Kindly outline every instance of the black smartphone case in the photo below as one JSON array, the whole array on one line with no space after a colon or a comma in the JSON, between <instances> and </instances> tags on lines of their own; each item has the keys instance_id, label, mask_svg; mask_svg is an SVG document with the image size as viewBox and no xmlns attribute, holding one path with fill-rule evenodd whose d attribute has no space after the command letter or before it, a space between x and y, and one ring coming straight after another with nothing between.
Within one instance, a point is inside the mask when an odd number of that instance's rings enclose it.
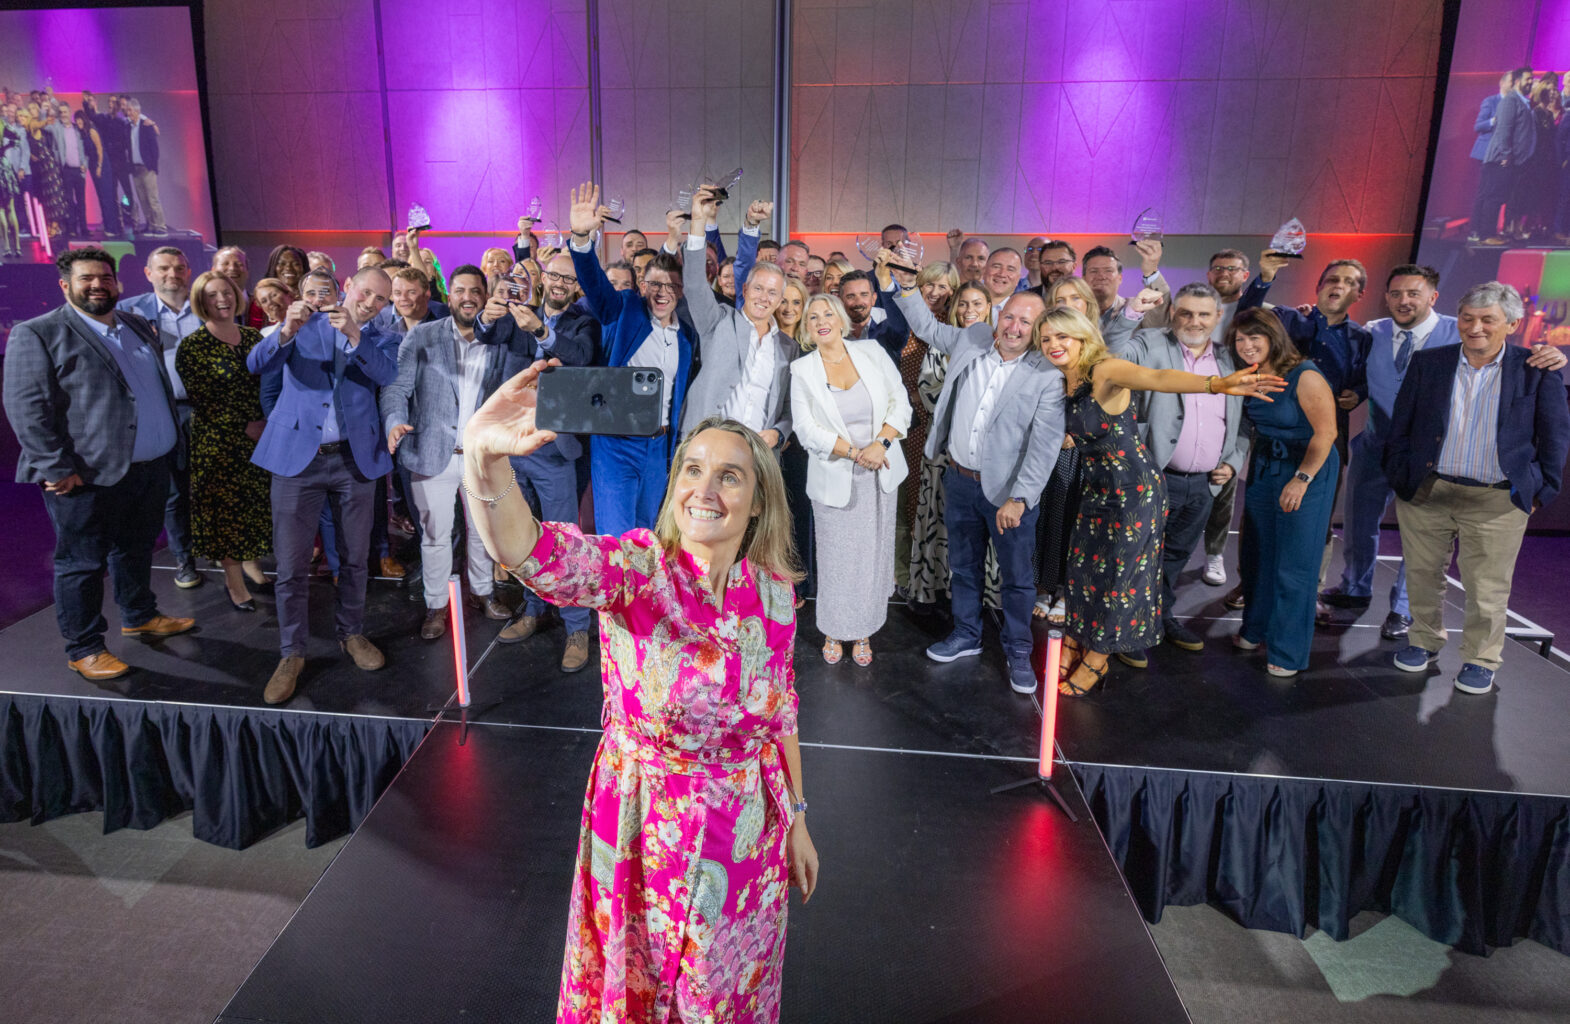
<instances>
[{"instance_id":1,"label":"black smartphone case","mask_svg":"<svg viewBox=\"0 0 1570 1024\"><path fill-rule=\"evenodd\" d=\"M560 433L635 436L653 436L662 432L661 409L663 398L663 374L655 367L547 367L539 376L536 415L536 427Z\"/></svg>"}]
</instances>

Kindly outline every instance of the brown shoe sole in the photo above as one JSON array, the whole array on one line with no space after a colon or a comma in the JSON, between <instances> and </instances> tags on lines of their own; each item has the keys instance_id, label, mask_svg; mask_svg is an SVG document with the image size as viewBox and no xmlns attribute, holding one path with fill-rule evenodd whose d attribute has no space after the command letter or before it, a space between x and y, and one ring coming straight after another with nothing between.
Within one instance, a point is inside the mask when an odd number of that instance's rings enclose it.
<instances>
[{"instance_id":1,"label":"brown shoe sole","mask_svg":"<svg viewBox=\"0 0 1570 1024\"><path fill-rule=\"evenodd\" d=\"M287 672L285 667L286 663L297 659L292 657L282 661L265 688L263 696L264 702L270 705L282 704L290 700L296 691L299 678L303 671L304 659L298 658L299 665L293 667L293 672ZM282 678L287 680L287 688L274 689L274 684Z\"/></svg>"},{"instance_id":2,"label":"brown shoe sole","mask_svg":"<svg viewBox=\"0 0 1570 1024\"><path fill-rule=\"evenodd\" d=\"M160 638L179 635L189 631L195 627L196 622L192 621L188 624L178 629L168 630L151 629L146 626L134 627L121 627L121 636L132 637L151 637Z\"/></svg>"},{"instance_id":3,"label":"brown shoe sole","mask_svg":"<svg viewBox=\"0 0 1570 1024\"><path fill-rule=\"evenodd\" d=\"M87 680L96 682L110 680L122 677L131 672L131 666L123 664L119 670L106 671L90 669L80 666L76 663L68 661L68 668L77 673Z\"/></svg>"}]
</instances>

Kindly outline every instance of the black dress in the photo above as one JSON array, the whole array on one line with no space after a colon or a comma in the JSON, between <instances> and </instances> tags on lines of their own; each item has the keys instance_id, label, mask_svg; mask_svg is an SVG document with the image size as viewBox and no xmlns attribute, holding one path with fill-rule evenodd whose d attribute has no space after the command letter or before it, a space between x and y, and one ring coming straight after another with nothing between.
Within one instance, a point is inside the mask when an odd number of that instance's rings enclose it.
<instances>
[{"instance_id":1,"label":"black dress","mask_svg":"<svg viewBox=\"0 0 1570 1024\"><path fill-rule=\"evenodd\" d=\"M1109 415L1093 397L1091 380L1086 379L1066 402L1065 425L1080 455L1082 486L1067 559L1066 631L1088 649L1105 654L1143 650L1161 641L1161 562L1167 503L1163 476L1138 437L1133 404L1117 415Z\"/></svg>"},{"instance_id":2,"label":"black dress","mask_svg":"<svg viewBox=\"0 0 1570 1024\"><path fill-rule=\"evenodd\" d=\"M270 474L250 460L257 444L244 432L248 423L264 419L260 403L259 380L248 371L245 357L261 339L259 331L241 326L241 343L234 348L218 339L204 325L181 341L176 353L176 370L193 404L189 457L191 477L190 523L193 552L210 559L254 560L271 552Z\"/></svg>"},{"instance_id":3,"label":"black dress","mask_svg":"<svg viewBox=\"0 0 1570 1024\"><path fill-rule=\"evenodd\" d=\"M1068 557L1082 488L1080 454L1075 446L1061 449L1051 477L1041 496L1037 528L1037 540L1034 556L1035 582L1038 593L1055 594L1064 586L1067 578Z\"/></svg>"}]
</instances>

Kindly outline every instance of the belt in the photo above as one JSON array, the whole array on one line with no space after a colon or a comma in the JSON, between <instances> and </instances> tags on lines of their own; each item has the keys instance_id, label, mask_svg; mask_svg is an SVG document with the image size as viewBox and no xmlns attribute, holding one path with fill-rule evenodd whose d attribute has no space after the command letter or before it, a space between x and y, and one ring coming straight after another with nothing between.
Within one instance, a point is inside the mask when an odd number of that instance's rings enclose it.
<instances>
[{"instance_id":1,"label":"belt","mask_svg":"<svg viewBox=\"0 0 1570 1024\"><path fill-rule=\"evenodd\" d=\"M950 456L950 467L963 476L973 481L980 482L980 473L963 466L956 461Z\"/></svg>"},{"instance_id":2,"label":"belt","mask_svg":"<svg viewBox=\"0 0 1570 1024\"><path fill-rule=\"evenodd\" d=\"M320 444L317 452L320 455L328 455L337 454L346 447L346 442L339 441Z\"/></svg>"},{"instance_id":3,"label":"belt","mask_svg":"<svg viewBox=\"0 0 1570 1024\"><path fill-rule=\"evenodd\" d=\"M454 454L462 454L464 451L463 445L459 444L454 446L453 451Z\"/></svg>"},{"instance_id":4,"label":"belt","mask_svg":"<svg viewBox=\"0 0 1570 1024\"><path fill-rule=\"evenodd\" d=\"M1435 473L1438 478L1450 483L1467 487L1509 490L1511 486L1508 480L1490 484L1471 478L1440 473Z\"/></svg>"},{"instance_id":5,"label":"belt","mask_svg":"<svg viewBox=\"0 0 1570 1024\"><path fill-rule=\"evenodd\" d=\"M1208 477L1208 472L1202 471L1181 471L1169 468L1162 471L1165 475L1183 477L1199 476L1203 475Z\"/></svg>"}]
</instances>

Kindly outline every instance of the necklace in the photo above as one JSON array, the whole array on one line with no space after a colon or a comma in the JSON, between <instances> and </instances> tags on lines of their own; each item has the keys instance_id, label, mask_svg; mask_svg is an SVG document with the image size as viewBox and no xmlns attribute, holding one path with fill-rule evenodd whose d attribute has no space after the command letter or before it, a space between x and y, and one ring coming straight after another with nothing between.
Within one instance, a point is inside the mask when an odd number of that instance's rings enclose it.
<instances>
[{"instance_id":1,"label":"necklace","mask_svg":"<svg viewBox=\"0 0 1570 1024\"><path fill-rule=\"evenodd\" d=\"M848 357L848 353L837 360L830 360L823 356L820 349L820 357L824 363L831 365L839 365L847 361Z\"/></svg>"}]
</instances>

